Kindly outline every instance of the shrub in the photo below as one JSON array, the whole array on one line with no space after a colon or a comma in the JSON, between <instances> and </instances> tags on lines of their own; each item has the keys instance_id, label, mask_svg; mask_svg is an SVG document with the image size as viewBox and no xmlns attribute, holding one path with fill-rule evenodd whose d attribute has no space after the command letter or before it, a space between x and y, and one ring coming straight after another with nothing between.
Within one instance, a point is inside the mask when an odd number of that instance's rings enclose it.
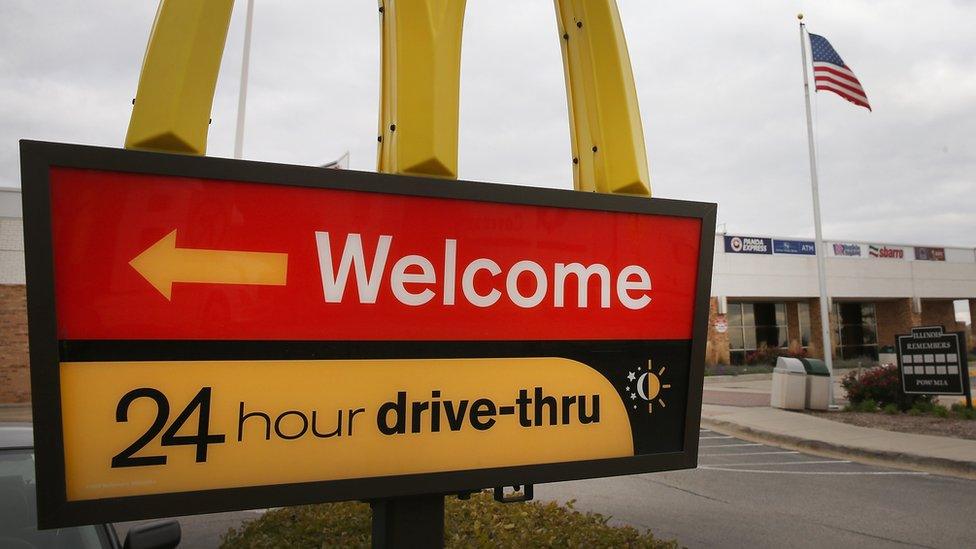
<instances>
[{"instance_id":1,"label":"shrub","mask_svg":"<svg viewBox=\"0 0 976 549\"><path fill-rule=\"evenodd\" d=\"M933 412L937 417L944 418L949 418L949 410L944 406L938 404L933 407Z\"/></svg>"},{"instance_id":2,"label":"shrub","mask_svg":"<svg viewBox=\"0 0 976 549\"><path fill-rule=\"evenodd\" d=\"M869 398L857 403L854 407L855 411L869 413L875 413L878 409L878 405L873 399Z\"/></svg>"},{"instance_id":3,"label":"shrub","mask_svg":"<svg viewBox=\"0 0 976 549\"><path fill-rule=\"evenodd\" d=\"M934 412L936 406L933 401L920 401L913 404L912 408L918 410L921 414L926 414Z\"/></svg>"},{"instance_id":4,"label":"shrub","mask_svg":"<svg viewBox=\"0 0 976 549\"><path fill-rule=\"evenodd\" d=\"M676 548L676 542L656 539L649 531L642 534L632 527L609 526L609 518L595 513L581 513L573 509L572 502L564 506L553 503L532 502L517 504L498 504L488 492L482 492L465 501L450 497L445 500L445 547L593 547ZM328 547L371 547L371 516L368 504L353 502L292 507L274 510L223 535L221 548Z\"/></svg>"},{"instance_id":5,"label":"shrub","mask_svg":"<svg viewBox=\"0 0 976 549\"><path fill-rule=\"evenodd\" d=\"M956 414L959 418L967 420L971 420L976 419L976 409L967 408L964 404L956 402L951 405L951 411Z\"/></svg>"},{"instance_id":6,"label":"shrub","mask_svg":"<svg viewBox=\"0 0 976 549\"><path fill-rule=\"evenodd\" d=\"M900 411L897 405L893 403L888 403L890 404L885 405L883 409L884 414L893 415L900 413Z\"/></svg>"},{"instance_id":7,"label":"shrub","mask_svg":"<svg viewBox=\"0 0 976 549\"><path fill-rule=\"evenodd\" d=\"M858 372L854 370L843 376L841 384L847 393L848 400L855 405L868 399L872 400L883 407L893 403L901 411L909 410L918 403L931 403L933 397L929 395L920 395L906 394L902 392L898 368L894 365L883 365Z\"/></svg>"}]
</instances>

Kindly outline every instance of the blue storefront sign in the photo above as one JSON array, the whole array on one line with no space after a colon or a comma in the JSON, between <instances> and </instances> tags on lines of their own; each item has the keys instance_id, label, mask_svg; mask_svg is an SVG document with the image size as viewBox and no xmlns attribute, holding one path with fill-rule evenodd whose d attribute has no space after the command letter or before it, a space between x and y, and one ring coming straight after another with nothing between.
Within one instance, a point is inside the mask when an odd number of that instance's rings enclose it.
<instances>
[{"instance_id":1,"label":"blue storefront sign","mask_svg":"<svg viewBox=\"0 0 976 549\"><path fill-rule=\"evenodd\" d=\"M774 253L779 254L806 255L816 255L816 247L814 241L796 240L783 240L775 239L773 242L773 249Z\"/></svg>"},{"instance_id":2,"label":"blue storefront sign","mask_svg":"<svg viewBox=\"0 0 976 549\"><path fill-rule=\"evenodd\" d=\"M725 235L724 240L726 253L770 254L773 254L773 246L771 238L737 236L731 236Z\"/></svg>"}]
</instances>

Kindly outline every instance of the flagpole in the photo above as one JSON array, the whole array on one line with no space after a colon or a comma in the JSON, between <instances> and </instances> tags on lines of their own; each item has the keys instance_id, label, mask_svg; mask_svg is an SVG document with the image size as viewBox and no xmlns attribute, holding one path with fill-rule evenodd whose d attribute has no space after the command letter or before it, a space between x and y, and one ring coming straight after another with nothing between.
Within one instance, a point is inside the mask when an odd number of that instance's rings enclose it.
<instances>
[{"instance_id":1,"label":"flagpole","mask_svg":"<svg viewBox=\"0 0 976 549\"><path fill-rule=\"evenodd\" d=\"M253 0L247 0L242 63L239 92L235 139L234 152L234 159L242 159L245 114L248 79L249 59L253 13Z\"/></svg>"},{"instance_id":2,"label":"flagpole","mask_svg":"<svg viewBox=\"0 0 976 549\"><path fill-rule=\"evenodd\" d=\"M830 374L831 382L829 386L829 406L834 407L832 349L830 332L825 260L827 251L824 245L822 236L819 189L813 130L806 47L805 25L802 21L803 15L799 13L800 27L801 49L805 102L811 183L813 203L816 254L820 299L820 316L822 332L822 344L824 360Z\"/></svg>"}]
</instances>

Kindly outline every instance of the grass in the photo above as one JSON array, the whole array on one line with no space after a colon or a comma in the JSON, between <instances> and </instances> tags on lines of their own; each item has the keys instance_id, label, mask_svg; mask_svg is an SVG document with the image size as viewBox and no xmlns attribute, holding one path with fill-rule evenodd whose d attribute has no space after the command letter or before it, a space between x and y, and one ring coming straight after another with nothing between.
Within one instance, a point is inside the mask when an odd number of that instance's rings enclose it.
<instances>
[{"instance_id":1,"label":"grass","mask_svg":"<svg viewBox=\"0 0 976 549\"><path fill-rule=\"evenodd\" d=\"M596 513L581 513L573 508L573 501L564 505L538 502L500 504L494 501L490 491L474 494L468 501L447 496L445 503L445 546L451 548L472 547L481 548L567 547L608 548L612 547L670 549L678 547L677 542L657 539L649 531L642 533L632 527L609 525L610 518ZM227 532L222 538L221 548L334 547L370 548L371 514L368 504L355 502L290 507L269 511L259 518Z\"/></svg>"},{"instance_id":2,"label":"grass","mask_svg":"<svg viewBox=\"0 0 976 549\"><path fill-rule=\"evenodd\" d=\"M910 416L934 416L939 418L948 419L976 420L976 409L971 409L960 403L953 403L949 408L937 403L923 401L916 403L904 413ZM888 415L897 415L901 413L895 404L889 404L879 409L878 403L871 399L866 399L857 403L850 403L844 408L844 412L851 412L874 413L880 411Z\"/></svg>"}]
</instances>

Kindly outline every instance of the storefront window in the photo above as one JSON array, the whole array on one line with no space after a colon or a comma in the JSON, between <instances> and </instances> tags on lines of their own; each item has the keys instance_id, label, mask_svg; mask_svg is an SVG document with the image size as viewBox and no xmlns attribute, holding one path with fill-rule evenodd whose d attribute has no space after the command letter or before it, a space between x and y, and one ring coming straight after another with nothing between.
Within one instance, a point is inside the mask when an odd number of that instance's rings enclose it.
<instances>
[{"instance_id":1,"label":"storefront window","mask_svg":"<svg viewBox=\"0 0 976 549\"><path fill-rule=\"evenodd\" d=\"M810 307L808 303L802 302L797 303L798 313L798 321L801 341L801 345L805 350L809 346L811 338L811 326Z\"/></svg>"},{"instance_id":2,"label":"storefront window","mask_svg":"<svg viewBox=\"0 0 976 549\"><path fill-rule=\"evenodd\" d=\"M876 361L878 356L876 312L874 303L847 303L835 303L834 311L837 316L839 333L837 353L840 358L847 359L867 358Z\"/></svg>"},{"instance_id":3,"label":"storefront window","mask_svg":"<svg viewBox=\"0 0 976 549\"><path fill-rule=\"evenodd\" d=\"M765 348L785 348L788 344L788 335L786 309L785 303L729 303L727 315L729 326L730 357L732 364L743 364L749 362L756 352Z\"/></svg>"}]
</instances>

